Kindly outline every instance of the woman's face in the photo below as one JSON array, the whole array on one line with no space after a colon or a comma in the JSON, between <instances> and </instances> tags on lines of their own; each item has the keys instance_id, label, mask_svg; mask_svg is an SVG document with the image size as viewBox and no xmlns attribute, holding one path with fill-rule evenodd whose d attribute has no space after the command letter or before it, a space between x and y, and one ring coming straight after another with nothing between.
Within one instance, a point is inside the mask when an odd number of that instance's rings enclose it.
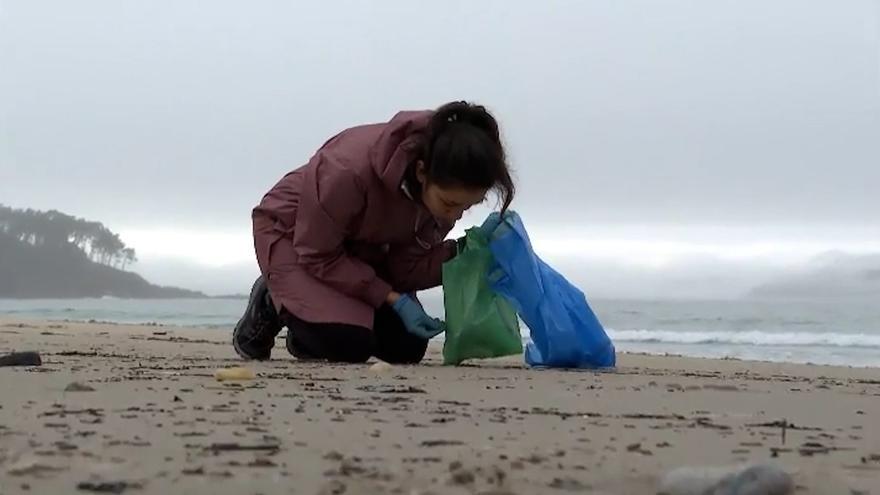
<instances>
[{"instance_id":1,"label":"woman's face","mask_svg":"<svg viewBox=\"0 0 880 495\"><path fill-rule=\"evenodd\" d=\"M462 216L464 212L473 206L482 203L485 199L489 189L476 189L457 187L442 187L428 182L424 170L424 165L419 162L416 177L422 185L422 200L425 206L434 217L454 225Z\"/></svg>"}]
</instances>

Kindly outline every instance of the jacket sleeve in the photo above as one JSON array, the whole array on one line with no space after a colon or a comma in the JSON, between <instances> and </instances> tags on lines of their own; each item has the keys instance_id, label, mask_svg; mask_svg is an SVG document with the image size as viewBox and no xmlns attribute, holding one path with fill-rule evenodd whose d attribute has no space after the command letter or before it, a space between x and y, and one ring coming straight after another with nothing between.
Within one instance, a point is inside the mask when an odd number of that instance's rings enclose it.
<instances>
[{"instance_id":1,"label":"jacket sleeve","mask_svg":"<svg viewBox=\"0 0 880 495\"><path fill-rule=\"evenodd\" d=\"M366 199L365 190L356 175L324 152L319 152L313 159L316 163L307 169L297 211L293 242L300 264L308 273L329 286L345 294L359 299L377 308L383 304L392 289L390 285L378 277L374 269L364 262L347 254L344 245L352 221L362 214Z\"/></svg>"},{"instance_id":2,"label":"jacket sleeve","mask_svg":"<svg viewBox=\"0 0 880 495\"><path fill-rule=\"evenodd\" d=\"M456 255L456 241L448 240L429 249L423 248L416 242L409 244L391 246L389 254L389 268L390 278L395 289L400 292L409 292L430 289L442 284L442 265Z\"/></svg>"}]
</instances>

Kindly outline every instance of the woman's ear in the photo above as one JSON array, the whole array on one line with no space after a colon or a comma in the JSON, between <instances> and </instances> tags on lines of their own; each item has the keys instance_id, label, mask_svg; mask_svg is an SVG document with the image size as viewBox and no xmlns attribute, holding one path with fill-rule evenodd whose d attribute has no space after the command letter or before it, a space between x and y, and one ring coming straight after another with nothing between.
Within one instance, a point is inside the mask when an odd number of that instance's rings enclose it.
<instances>
[{"instance_id":1,"label":"woman's ear","mask_svg":"<svg viewBox=\"0 0 880 495\"><path fill-rule=\"evenodd\" d=\"M423 186L425 186L427 182L427 172L425 164L423 160L418 160L416 163L416 168L415 172L416 178L419 183Z\"/></svg>"}]
</instances>

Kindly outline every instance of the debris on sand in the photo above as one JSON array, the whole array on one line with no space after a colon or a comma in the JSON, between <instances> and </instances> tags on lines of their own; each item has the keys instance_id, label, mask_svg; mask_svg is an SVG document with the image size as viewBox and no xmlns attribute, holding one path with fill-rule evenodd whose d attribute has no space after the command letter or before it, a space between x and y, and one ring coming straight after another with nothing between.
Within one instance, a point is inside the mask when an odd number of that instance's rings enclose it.
<instances>
[{"instance_id":1,"label":"debris on sand","mask_svg":"<svg viewBox=\"0 0 880 495\"><path fill-rule=\"evenodd\" d=\"M589 491L593 488L589 485L582 482L576 479L568 477L555 477L548 485L549 487L561 490L572 491Z\"/></svg>"},{"instance_id":2,"label":"debris on sand","mask_svg":"<svg viewBox=\"0 0 880 495\"><path fill-rule=\"evenodd\" d=\"M671 472L664 478L657 495L728 494L736 495L743 494L780 495L791 495L794 491L794 483L790 475L779 467L773 464L755 464L743 466L709 467L693 466L679 468Z\"/></svg>"},{"instance_id":3,"label":"debris on sand","mask_svg":"<svg viewBox=\"0 0 880 495\"><path fill-rule=\"evenodd\" d=\"M375 393L402 394L421 394L428 393L423 389L411 386L383 385L366 385L357 387L357 389L364 392Z\"/></svg>"},{"instance_id":4,"label":"debris on sand","mask_svg":"<svg viewBox=\"0 0 880 495\"><path fill-rule=\"evenodd\" d=\"M66 392L92 392L96 390L93 387L79 382L72 382L66 386L64 390Z\"/></svg>"},{"instance_id":5,"label":"debris on sand","mask_svg":"<svg viewBox=\"0 0 880 495\"><path fill-rule=\"evenodd\" d=\"M464 445L464 442L456 440L442 439L435 440L426 440L421 442L420 446L425 447L453 446Z\"/></svg>"},{"instance_id":6,"label":"debris on sand","mask_svg":"<svg viewBox=\"0 0 880 495\"><path fill-rule=\"evenodd\" d=\"M256 379L256 375L254 371L248 368L242 367L232 367L217 370L214 375L215 379L218 381L244 381Z\"/></svg>"},{"instance_id":7,"label":"debris on sand","mask_svg":"<svg viewBox=\"0 0 880 495\"><path fill-rule=\"evenodd\" d=\"M101 493L120 494L129 489L141 489L143 484L134 482L122 481L117 481L115 482L100 482L96 483L90 482L82 482L77 485L77 489L81 491L86 491L96 493Z\"/></svg>"},{"instance_id":8,"label":"debris on sand","mask_svg":"<svg viewBox=\"0 0 880 495\"><path fill-rule=\"evenodd\" d=\"M369 370L374 373L387 373L395 368L390 364L384 361L380 361L376 363L369 367Z\"/></svg>"},{"instance_id":9,"label":"debris on sand","mask_svg":"<svg viewBox=\"0 0 880 495\"><path fill-rule=\"evenodd\" d=\"M33 459L23 459L13 464L7 469L7 473L11 476L25 476L30 475L39 477L44 474L66 470L66 468L46 464Z\"/></svg>"},{"instance_id":10,"label":"debris on sand","mask_svg":"<svg viewBox=\"0 0 880 495\"><path fill-rule=\"evenodd\" d=\"M34 351L26 351L24 352L14 352L6 355L0 356L0 367L5 366L39 366L43 364L39 353Z\"/></svg>"},{"instance_id":11,"label":"debris on sand","mask_svg":"<svg viewBox=\"0 0 880 495\"><path fill-rule=\"evenodd\" d=\"M204 449L216 453L220 452L241 451L268 451L272 452L280 450L280 446L277 444L244 445L236 443L214 443Z\"/></svg>"}]
</instances>

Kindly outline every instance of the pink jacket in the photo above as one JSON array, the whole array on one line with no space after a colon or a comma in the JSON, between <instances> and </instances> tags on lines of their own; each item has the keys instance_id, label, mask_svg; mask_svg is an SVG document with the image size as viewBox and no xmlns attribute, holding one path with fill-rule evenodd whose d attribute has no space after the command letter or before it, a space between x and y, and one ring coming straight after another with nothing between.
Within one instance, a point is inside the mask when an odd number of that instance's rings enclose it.
<instances>
[{"instance_id":1,"label":"pink jacket","mask_svg":"<svg viewBox=\"0 0 880 495\"><path fill-rule=\"evenodd\" d=\"M257 260L278 310L285 309L302 320L319 323L343 323L372 328L375 309L382 305L390 291L409 292L440 286L442 264L455 255L455 241L443 241L453 225L442 225L419 203L413 201L401 185L405 171L414 160L417 134L425 129L432 111L399 112L387 123L359 126L346 130L327 141L306 165L287 174L265 195L253 212L254 237Z\"/></svg>"}]
</instances>

